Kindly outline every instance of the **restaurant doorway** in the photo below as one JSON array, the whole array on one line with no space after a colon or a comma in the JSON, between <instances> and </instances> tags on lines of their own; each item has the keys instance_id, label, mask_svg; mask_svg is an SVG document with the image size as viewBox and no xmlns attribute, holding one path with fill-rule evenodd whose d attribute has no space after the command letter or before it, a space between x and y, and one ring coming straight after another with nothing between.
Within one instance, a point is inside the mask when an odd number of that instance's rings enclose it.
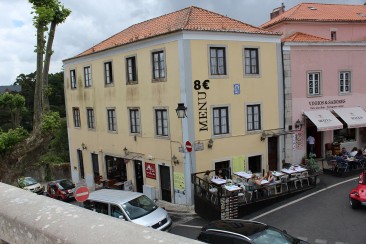
<instances>
[{"instance_id":1,"label":"restaurant doorway","mask_svg":"<svg viewBox=\"0 0 366 244\"><path fill-rule=\"evenodd\" d=\"M256 155L258 156L254 156L248 157L248 166L250 171L254 173L262 173L262 156L260 155Z\"/></svg>"},{"instance_id":2,"label":"restaurant doorway","mask_svg":"<svg viewBox=\"0 0 366 244\"><path fill-rule=\"evenodd\" d=\"M106 155L105 158L106 165L107 175L108 180L118 182L123 182L127 180L127 173L125 161L123 158Z\"/></svg>"},{"instance_id":3,"label":"restaurant doorway","mask_svg":"<svg viewBox=\"0 0 366 244\"><path fill-rule=\"evenodd\" d=\"M228 160L225 161L215 162L215 172L217 172L221 169L223 172L223 173L227 179L230 179L231 178L230 161Z\"/></svg>"},{"instance_id":4,"label":"restaurant doorway","mask_svg":"<svg viewBox=\"0 0 366 244\"><path fill-rule=\"evenodd\" d=\"M92 153L91 154L92 162L93 172L93 176L95 181L98 181L100 176L99 165L98 158L98 154Z\"/></svg>"},{"instance_id":5,"label":"restaurant doorway","mask_svg":"<svg viewBox=\"0 0 366 244\"><path fill-rule=\"evenodd\" d=\"M160 183L161 189L161 196L162 200L169 202L171 202L171 184L170 173L170 169L168 166L160 165L159 166Z\"/></svg>"},{"instance_id":6,"label":"restaurant doorway","mask_svg":"<svg viewBox=\"0 0 366 244\"><path fill-rule=\"evenodd\" d=\"M277 170L278 154L278 137L268 137L268 162L269 170L271 171L275 171Z\"/></svg>"},{"instance_id":7,"label":"restaurant doorway","mask_svg":"<svg viewBox=\"0 0 366 244\"><path fill-rule=\"evenodd\" d=\"M143 193L143 174L142 161L138 160L134 160L133 162L134 162L135 175L136 185L136 191L142 193Z\"/></svg>"},{"instance_id":8,"label":"restaurant doorway","mask_svg":"<svg viewBox=\"0 0 366 244\"><path fill-rule=\"evenodd\" d=\"M306 132L306 136L305 141L307 146L306 147L307 151L306 151L308 156L310 152L310 149L308 144L306 140L311 134L315 139L315 150L316 158L322 158L322 132L318 132L317 129L318 128L314 125L311 125L307 127Z\"/></svg>"},{"instance_id":9,"label":"restaurant doorway","mask_svg":"<svg viewBox=\"0 0 366 244\"><path fill-rule=\"evenodd\" d=\"M78 158L79 170L79 176L81 179L85 179L85 173L84 169L83 156L82 152L79 148L77 151Z\"/></svg>"}]
</instances>

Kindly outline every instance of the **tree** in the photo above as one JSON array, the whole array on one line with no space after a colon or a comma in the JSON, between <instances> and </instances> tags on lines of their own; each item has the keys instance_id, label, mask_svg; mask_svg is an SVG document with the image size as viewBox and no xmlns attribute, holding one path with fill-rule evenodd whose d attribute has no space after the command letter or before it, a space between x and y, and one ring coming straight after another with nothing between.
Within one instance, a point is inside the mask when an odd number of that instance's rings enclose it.
<instances>
[{"instance_id":1,"label":"tree","mask_svg":"<svg viewBox=\"0 0 366 244\"><path fill-rule=\"evenodd\" d=\"M2 108L10 113L11 117L12 128L14 129L19 126L20 126L21 116L22 112L25 111L25 98L18 94L4 93L0 95L0 108Z\"/></svg>"},{"instance_id":2,"label":"tree","mask_svg":"<svg viewBox=\"0 0 366 244\"><path fill-rule=\"evenodd\" d=\"M33 130L34 134L40 132L40 129L42 114L49 111L49 102L48 98L49 94L48 83L48 75L51 56L53 52L52 47L55 33L57 25L64 22L71 12L70 10L66 8L57 0L29 0L34 11L33 23L37 30L37 64L36 79L34 101L34 109ZM45 33L49 29L47 44L45 40Z\"/></svg>"}]
</instances>

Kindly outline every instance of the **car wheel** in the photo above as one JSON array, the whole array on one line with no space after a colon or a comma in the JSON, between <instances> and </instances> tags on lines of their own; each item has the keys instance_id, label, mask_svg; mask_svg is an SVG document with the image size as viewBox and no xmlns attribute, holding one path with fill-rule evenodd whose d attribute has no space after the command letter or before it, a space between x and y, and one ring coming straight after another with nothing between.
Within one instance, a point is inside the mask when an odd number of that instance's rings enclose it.
<instances>
[{"instance_id":1,"label":"car wheel","mask_svg":"<svg viewBox=\"0 0 366 244\"><path fill-rule=\"evenodd\" d=\"M359 207L360 203L360 202L350 197L349 196L349 200L350 206L353 208L351 209L355 209Z\"/></svg>"}]
</instances>

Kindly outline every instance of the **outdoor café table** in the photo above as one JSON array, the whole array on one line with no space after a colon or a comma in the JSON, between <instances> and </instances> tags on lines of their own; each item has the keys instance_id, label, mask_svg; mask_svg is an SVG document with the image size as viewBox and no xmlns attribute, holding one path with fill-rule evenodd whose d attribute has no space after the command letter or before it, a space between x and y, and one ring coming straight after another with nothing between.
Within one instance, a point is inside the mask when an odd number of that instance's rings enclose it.
<instances>
[{"instance_id":1,"label":"outdoor caf\u00e9 table","mask_svg":"<svg viewBox=\"0 0 366 244\"><path fill-rule=\"evenodd\" d=\"M270 182L264 179L261 181L261 185L265 185L269 183Z\"/></svg>"},{"instance_id":2,"label":"outdoor caf\u00e9 table","mask_svg":"<svg viewBox=\"0 0 366 244\"><path fill-rule=\"evenodd\" d=\"M226 180L224 179L217 178L213 178L212 177L211 182L217 185L219 185L226 184Z\"/></svg>"},{"instance_id":3,"label":"outdoor caf\u00e9 table","mask_svg":"<svg viewBox=\"0 0 366 244\"><path fill-rule=\"evenodd\" d=\"M225 187L224 185L225 189L231 192L236 191L238 191L242 189L241 187L234 185L228 186L230 185L225 185Z\"/></svg>"},{"instance_id":4,"label":"outdoor caf\u00e9 table","mask_svg":"<svg viewBox=\"0 0 366 244\"><path fill-rule=\"evenodd\" d=\"M250 179L252 176L251 172L250 174L246 172L242 171L240 172L234 172L234 174L239 176L240 177L247 179Z\"/></svg>"},{"instance_id":5,"label":"outdoor caf\u00e9 table","mask_svg":"<svg viewBox=\"0 0 366 244\"><path fill-rule=\"evenodd\" d=\"M293 174L297 173L297 171L290 169L289 169L284 168L280 170L285 173L290 175Z\"/></svg>"},{"instance_id":6,"label":"outdoor caf\u00e9 table","mask_svg":"<svg viewBox=\"0 0 366 244\"><path fill-rule=\"evenodd\" d=\"M309 170L300 166L295 166L294 169L294 170L299 173Z\"/></svg>"},{"instance_id":7,"label":"outdoor caf\u00e9 table","mask_svg":"<svg viewBox=\"0 0 366 244\"><path fill-rule=\"evenodd\" d=\"M273 171L272 174L272 175L276 177L280 177L284 175L283 173L277 171Z\"/></svg>"}]
</instances>

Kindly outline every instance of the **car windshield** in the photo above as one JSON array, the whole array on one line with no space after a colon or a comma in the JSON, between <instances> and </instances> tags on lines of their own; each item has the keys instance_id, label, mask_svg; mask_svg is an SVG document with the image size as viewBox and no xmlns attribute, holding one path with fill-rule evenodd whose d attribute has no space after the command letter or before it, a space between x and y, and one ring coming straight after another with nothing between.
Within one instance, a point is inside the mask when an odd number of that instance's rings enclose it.
<instances>
[{"instance_id":1,"label":"car windshield","mask_svg":"<svg viewBox=\"0 0 366 244\"><path fill-rule=\"evenodd\" d=\"M58 181L58 185L61 190L66 190L74 188L74 186L72 182L68 180L63 180L59 182Z\"/></svg>"},{"instance_id":2,"label":"car windshield","mask_svg":"<svg viewBox=\"0 0 366 244\"><path fill-rule=\"evenodd\" d=\"M38 183L34 178L30 177L25 177L23 181L25 186L30 186Z\"/></svg>"},{"instance_id":3,"label":"car windshield","mask_svg":"<svg viewBox=\"0 0 366 244\"><path fill-rule=\"evenodd\" d=\"M289 235L274 228L270 227L268 227L268 228L249 237L251 238L253 243L260 244L266 243L271 244L290 244L295 243L295 239Z\"/></svg>"},{"instance_id":4,"label":"car windshield","mask_svg":"<svg viewBox=\"0 0 366 244\"><path fill-rule=\"evenodd\" d=\"M158 208L156 204L150 199L146 196L142 195L128 202L122 204L122 206L125 211L131 220L133 220L139 218L148 214L152 212Z\"/></svg>"}]
</instances>

